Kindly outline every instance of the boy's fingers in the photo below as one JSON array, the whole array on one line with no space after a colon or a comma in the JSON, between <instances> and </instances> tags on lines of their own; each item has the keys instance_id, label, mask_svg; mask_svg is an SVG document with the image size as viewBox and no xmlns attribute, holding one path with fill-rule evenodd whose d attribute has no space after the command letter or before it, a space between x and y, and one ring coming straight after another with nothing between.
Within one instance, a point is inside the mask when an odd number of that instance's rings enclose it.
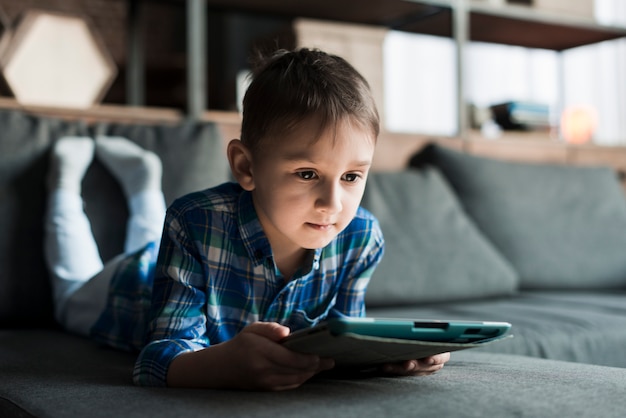
<instances>
[{"instance_id":1,"label":"boy's fingers","mask_svg":"<svg viewBox=\"0 0 626 418\"><path fill-rule=\"evenodd\" d=\"M266 381L267 387L272 388L272 390L283 390L296 388L311 378L319 372L333 368L335 364L333 359L322 358L318 362L319 366L316 370L300 371L292 369L284 369L282 374L278 373L272 376L268 376L268 380Z\"/></svg>"},{"instance_id":2,"label":"boy's fingers","mask_svg":"<svg viewBox=\"0 0 626 418\"><path fill-rule=\"evenodd\" d=\"M320 364L319 371L322 371L329 370L335 367L335 363L334 359L330 358L320 358Z\"/></svg>"},{"instance_id":3,"label":"boy's fingers","mask_svg":"<svg viewBox=\"0 0 626 418\"><path fill-rule=\"evenodd\" d=\"M278 391L292 389L298 387L315 375L316 374L312 372L304 373L305 372L297 374L292 373L288 374L282 374L266 375L261 384L262 387L269 390Z\"/></svg>"},{"instance_id":4,"label":"boy's fingers","mask_svg":"<svg viewBox=\"0 0 626 418\"><path fill-rule=\"evenodd\" d=\"M292 388L298 386L319 372L333 368L335 362L331 359L322 359L316 355L295 352L281 345L279 341L288 336L290 332L289 328L276 323L264 322L255 322L244 328L237 338L241 346L245 348L246 355L250 361L251 370L256 370L253 374L259 377L258 386L273 390Z\"/></svg>"},{"instance_id":5,"label":"boy's fingers","mask_svg":"<svg viewBox=\"0 0 626 418\"><path fill-rule=\"evenodd\" d=\"M271 353L269 359L271 361L278 367L286 368L287 372L310 371L318 372L325 365L318 355L299 353L281 346L279 346L276 350Z\"/></svg>"},{"instance_id":6,"label":"boy's fingers","mask_svg":"<svg viewBox=\"0 0 626 418\"><path fill-rule=\"evenodd\" d=\"M442 353L442 354L431 356L416 360L410 360L399 363L392 363L384 365L382 369L385 373L399 375L427 375L432 374L442 369L450 357L450 353Z\"/></svg>"},{"instance_id":7,"label":"boy's fingers","mask_svg":"<svg viewBox=\"0 0 626 418\"><path fill-rule=\"evenodd\" d=\"M418 360L422 365L429 366L444 364L450 359L450 352L445 352L447 353L443 353L423 358L423 359Z\"/></svg>"},{"instance_id":8,"label":"boy's fingers","mask_svg":"<svg viewBox=\"0 0 626 418\"><path fill-rule=\"evenodd\" d=\"M332 367L328 360L323 361L316 355L300 353L291 350L277 343L279 341L288 336L290 332L289 328L273 322L256 322L245 327L241 334L253 334L258 337L265 339L265 343L257 340L256 342L250 340L250 346L258 353L264 353L263 356L272 370L278 374L296 374L302 372L317 372Z\"/></svg>"},{"instance_id":9,"label":"boy's fingers","mask_svg":"<svg viewBox=\"0 0 626 418\"><path fill-rule=\"evenodd\" d=\"M288 336L291 330L287 327L274 322L256 322L251 324L244 328L243 332L251 332L269 339L273 341L278 341Z\"/></svg>"},{"instance_id":10,"label":"boy's fingers","mask_svg":"<svg viewBox=\"0 0 626 418\"><path fill-rule=\"evenodd\" d=\"M399 363L390 363L386 364L381 368L384 373L395 375L406 375L414 373L417 368L417 361L413 360L410 360L405 362Z\"/></svg>"}]
</instances>

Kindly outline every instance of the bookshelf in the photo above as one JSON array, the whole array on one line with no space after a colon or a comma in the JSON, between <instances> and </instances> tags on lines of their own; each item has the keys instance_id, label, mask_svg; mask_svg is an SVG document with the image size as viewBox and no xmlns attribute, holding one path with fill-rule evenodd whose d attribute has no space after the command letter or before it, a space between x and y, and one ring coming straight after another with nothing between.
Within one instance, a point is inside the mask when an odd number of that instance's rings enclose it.
<instances>
[{"instance_id":1,"label":"bookshelf","mask_svg":"<svg viewBox=\"0 0 626 418\"><path fill-rule=\"evenodd\" d=\"M459 14L463 20L468 20L469 40L557 50L563 50L579 46L626 36L626 28L601 25L591 19L548 12L525 6L515 5L495 6L480 0L302 0L287 2L283 0L205 0L209 9L232 11L289 17L301 17L381 26L396 30L450 37L455 36L454 15ZM191 2L198 0L185 0Z\"/></svg>"},{"instance_id":2,"label":"bookshelf","mask_svg":"<svg viewBox=\"0 0 626 418\"><path fill-rule=\"evenodd\" d=\"M198 19L198 15L220 11L290 18L301 17L349 23L357 23L378 26L394 30L448 37L455 41L457 54L456 80L458 87L456 97L459 131L457 136L466 139L470 136L470 131L463 80L465 46L470 40L560 51L626 36L626 28L599 24L594 19L546 11L528 6L508 4L501 6L494 5L482 0L302 0L295 1L271 0L173 0L185 1L190 18L187 24L189 57L188 111L191 117L197 117L212 105L206 102L206 76L202 73L206 67L206 44L197 39L197 34L206 33L206 19Z\"/></svg>"}]
</instances>

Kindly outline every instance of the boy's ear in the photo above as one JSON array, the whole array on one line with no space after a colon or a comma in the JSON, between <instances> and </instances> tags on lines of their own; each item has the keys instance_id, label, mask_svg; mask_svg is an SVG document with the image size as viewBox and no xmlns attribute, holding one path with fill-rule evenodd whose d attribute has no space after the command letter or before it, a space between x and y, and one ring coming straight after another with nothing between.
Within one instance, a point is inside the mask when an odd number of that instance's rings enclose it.
<instances>
[{"instance_id":1,"label":"boy's ear","mask_svg":"<svg viewBox=\"0 0 626 418\"><path fill-rule=\"evenodd\" d=\"M252 157L248 148L238 139L234 139L229 142L227 149L227 155L232 173L235 178L244 190L251 191L255 188L254 185L252 165Z\"/></svg>"}]
</instances>

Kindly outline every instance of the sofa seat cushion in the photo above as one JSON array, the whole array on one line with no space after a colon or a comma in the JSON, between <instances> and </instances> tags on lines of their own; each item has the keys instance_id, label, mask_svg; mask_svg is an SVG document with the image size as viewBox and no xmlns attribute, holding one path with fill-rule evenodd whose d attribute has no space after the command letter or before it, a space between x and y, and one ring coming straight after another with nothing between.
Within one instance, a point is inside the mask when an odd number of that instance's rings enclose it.
<instances>
[{"instance_id":1,"label":"sofa seat cushion","mask_svg":"<svg viewBox=\"0 0 626 418\"><path fill-rule=\"evenodd\" d=\"M509 264L480 232L466 215L447 183L436 169L426 168L421 170L408 170L400 172L382 172L370 174L362 202L363 206L372 212L379 220L386 244L383 260L374 273L366 295L367 306L407 304L431 301L452 300L510 294L517 290L517 275Z\"/></svg>"},{"instance_id":2,"label":"sofa seat cushion","mask_svg":"<svg viewBox=\"0 0 626 418\"><path fill-rule=\"evenodd\" d=\"M472 351L456 352L445 368L433 376L394 378L371 375L329 375L316 378L297 389L283 392L245 392L241 391L145 388L131 386L133 357L127 354L100 348L88 340L52 331L5 331L0 331L0 416L36 416L41 418L70 417L195 417L208 415L223 417L290 417L351 416L364 418L386 416L400 417L415 416L445 417L582 416L622 417L626 406L626 369L621 369Z\"/></svg>"},{"instance_id":3,"label":"sofa seat cushion","mask_svg":"<svg viewBox=\"0 0 626 418\"><path fill-rule=\"evenodd\" d=\"M477 320L486 321L506 321L512 323L512 333L514 338L479 348L482 351L522 355L577 362L626 368L626 357L623 350L626 345L626 292L607 292L546 291L525 291L513 297L416 306L375 309L368 309L368 315L388 317Z\"/></svg>"},{"instance_id":4,"label":"sofa seat cushion","mask_svg":"<svg viewBox=\"0 0 626 418\"><path fill-rule=\"evenodd\" d=\"M411 164L417 166L432 165L440 169L452 186L463 206L482 232L510 262L519 274L522 288L531 289L589 289L626 288L626 199L615 172L609 167L588 167L508 162L470 155L432 144L413 157Z\"/></svg>"}]
</instances>

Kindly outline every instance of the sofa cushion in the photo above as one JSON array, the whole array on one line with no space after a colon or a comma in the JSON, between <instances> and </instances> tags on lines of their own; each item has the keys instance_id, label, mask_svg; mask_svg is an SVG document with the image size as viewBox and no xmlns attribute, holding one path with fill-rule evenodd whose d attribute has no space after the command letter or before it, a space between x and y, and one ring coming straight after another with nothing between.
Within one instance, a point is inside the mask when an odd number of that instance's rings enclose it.
<instances>
[{"instance_id":1,"label":"sofa cushion","mask_svg":"<svg viewBox=\"0 0 626 418\"><path fill-rule=\"evenodd\" d=\"M431 145L412 158L411 165L431 164L439 168L449 181L466 210L481 230L511 263L519 273L522 287L529 289L570 288L626 288L626 200L613 169L606 167L580 167L545 164L515 163L469 155L439 146Z\"/></svg>"},{"instance_id":2,"label":"sofa cushion","mask_svg":"<svg viewBox=\"0 0 626 418\"><path fill-rule=\"evenodd\" d=\"M34 116L18 111L1 110L0 115L0 326L52 325L51 293L43 253L43 219L46 203L45 181L50 147L58 138L68 135L117 135L124 136L157 153L162 159L164 168L163 188L168 204L175 198L191 191L221 183L229 178L227 162L222 149L222 142L215 125L202 123L184 123L176 125L152 126L105 124L89 127L80 122L65 122L58 119ZM121 187L96 159L89 169L83 182L83 194L85 205L102 258L108 260L122 251L126 226L127 210Z\"/></svg>"},{"instance_id":3,"label":"sofa cushion","mask_svg":"<svg viewBox=\"0 0 626 418\"><path fill-rule=\"evenodd\" d=\"M364 195L362 205L373 213L379 220L385 239L386 246L384 258L374 273L366 295L367 306L378 306L452 300L510 294L517 289L517 276L509 264L482 235L466 215L447 184L436 169L427 168L420 170L370 174Z\"/></svg>"}]
</instances>

